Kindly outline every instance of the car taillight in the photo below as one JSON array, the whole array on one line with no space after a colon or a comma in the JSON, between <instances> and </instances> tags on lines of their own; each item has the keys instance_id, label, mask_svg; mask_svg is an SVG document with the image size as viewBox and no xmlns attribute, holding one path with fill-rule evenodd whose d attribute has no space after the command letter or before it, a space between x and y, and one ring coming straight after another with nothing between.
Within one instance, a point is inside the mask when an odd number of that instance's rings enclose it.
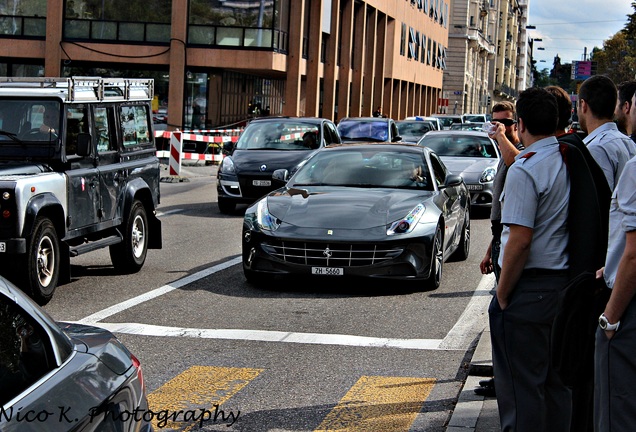
<instances>
[{"instance_id":1,"label":"car taillight","mask_svg":"<svg viewBox=\"0 0 636 432\"><path fill-rule=\"evenodd\" d=\"M133 365L137 370L137 375L139 379L142 388L145 394L146 390L145 385L145 381L144 379L140 361L131 352L131 357L133 364Z\"/></svg>"}]
</instances>

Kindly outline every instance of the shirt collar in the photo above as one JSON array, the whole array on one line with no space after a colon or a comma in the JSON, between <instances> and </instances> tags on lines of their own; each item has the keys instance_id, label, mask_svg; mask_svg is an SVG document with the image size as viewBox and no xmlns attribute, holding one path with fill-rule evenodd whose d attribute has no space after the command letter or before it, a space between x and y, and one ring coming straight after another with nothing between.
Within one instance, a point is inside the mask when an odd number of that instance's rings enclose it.
<instances>
[{"instance_id":1,"label":"shirt collar","mask_svg":"<svg viewBox=\"0 0 636 432\"><path fill-rule=\"evenodd\" d=\"M609 121L597 128L585 137L583 141L586 145L588 144L598 136L601 134L611 130L619 131L616 125L613 121Z\"/></svg>"},{"instance_id":2,"label":"shirt collar","mask_svg":"<svg viewBox=\"0 0 636 432\"><path fill-rule=\"evenodd\" d=\"M526 154L530 152L537 152L549 146L557 144L558 146L558 139L554 136L551 136L544 138L535 142L531 145L523 150L515 157L515 161L516 160L522 157Z\"/></svg>"}]
</instances>

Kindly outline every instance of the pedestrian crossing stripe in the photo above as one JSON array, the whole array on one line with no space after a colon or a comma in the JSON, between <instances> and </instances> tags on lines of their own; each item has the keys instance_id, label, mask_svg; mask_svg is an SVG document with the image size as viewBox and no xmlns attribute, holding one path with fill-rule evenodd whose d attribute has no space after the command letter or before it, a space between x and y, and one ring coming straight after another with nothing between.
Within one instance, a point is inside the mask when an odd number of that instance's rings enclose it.
<instances>
[{"instance_id":1,"label":"pedestrian crossing stripe","mask_svg":"<svg viewBox=\"0 0 636 432\"><path fill-rule=\"evenodd\" d=\"M315 432L335 431L358 432L378 431L389 432L405 432L409 430L435 385L436 380L429 378L389 377L381 376L362 376L340 401L338 405L327 415Z\"/></svg>"},{"instance_id":2,"label":"pedestrian crossing stripe","mask_svg":"<svg viewBox=\"0 0 636 432\"><path fill-rule=\"evenodd\" d=\"M232 412L223 409L222 405L259 375L264 369L200 366L193 366L175 377L150 394L148 396L149 410L154 413L166 413L170 415L181 414L177 416L178 421L166 420L166 416L155 416L152 422L155 430L173 430L188 431L204 420L209 420L221 411L225 411L221 417L225 421L238 420L238 412Z\"/></svg>"}]
</instances>

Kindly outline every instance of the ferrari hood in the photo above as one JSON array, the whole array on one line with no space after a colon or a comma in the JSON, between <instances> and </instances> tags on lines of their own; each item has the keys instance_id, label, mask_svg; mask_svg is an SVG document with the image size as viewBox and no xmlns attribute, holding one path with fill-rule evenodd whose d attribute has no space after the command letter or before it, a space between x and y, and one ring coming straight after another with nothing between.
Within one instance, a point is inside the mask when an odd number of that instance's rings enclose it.
<instances>
[{"instance_id":1,"label":"ferrari hood","mask_svg":"<svg viewBox=\"0 0 636 432\"><path fill-rule=\"evenodd\" d=\"M312 228L324 228L354 230L362 230L377 227L385 228L387 224L405 217L416 206L431 196L434 192L408 190L351 188L339 187L321 187L317 189L312 187L301 189L287 188L272 192L266 197L270 214L287 224L299 227Z\"/></svg>"}]
</instances>

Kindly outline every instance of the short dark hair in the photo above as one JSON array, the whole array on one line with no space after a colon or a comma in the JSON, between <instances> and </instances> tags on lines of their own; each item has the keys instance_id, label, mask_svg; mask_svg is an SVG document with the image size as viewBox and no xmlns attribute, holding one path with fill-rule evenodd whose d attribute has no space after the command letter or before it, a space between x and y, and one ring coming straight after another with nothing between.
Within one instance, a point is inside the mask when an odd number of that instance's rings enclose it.
<instances>
[{"instance_id":1,"label":"short dark hair","mask_svg":"<svg viewBox=\"0 0 636 432\"><path fill-rule=\"evenodd\" d=\"M636 91L636 83L635 79L630 81L626 81L622 82L617 86L618 94L618 101L621 106L627 101L631 107L631 101L632 97Z\"/></svg>"},{"instance_id":2,"label":"short dark hair","mask_svg":"<svg viewBox=\"0 0 636 432\"><path fill-rule=\"evenodd\" d=\"M600 119L613 119L617 101L617 88L613 81L608 77L603 75L594 75L583 82L579 91L579 98L586 102L594 116Z\"/></svg>"},{"instance_id":3,"label":"short dark hair","mask_svg":"<svg viewBox=\"0 0 636 432\"><path fill-rule=\"evenodd\" d=\"M493 113L497 112L510 111L513 115L514 116L516 115L516 111L515 104L509 101L500 101L502 102L497 102L492 108L491 112Z\"/></svg>"},{"instance_id":4,"label":"short dark hair","mask_svg":"<svg viewBox=\"0 0 636 432\"><path fill-rule=\"evenodd\" d=\"M544 88L553 95L555 96L557 102L558 114L557 130L564 130L570 123L570 119L572 112L572 103L570 97L566 91L562 88L558 86L548 86Z\"/></svg>"},{"instance_id":5,"label":"short dark hair","mask_svg":"<svg viewBox=\"0 0 636 432\"><path fill-rule=\"evenodd\" d=\"M555 96L545 89L537 87L533 87L527 89L520 93L516 105L518 117L523 120L525 127L531 135L542 136L553 135L556 129L558 118L558 113L557 102Z\"/></svg>"}]
</instances>

